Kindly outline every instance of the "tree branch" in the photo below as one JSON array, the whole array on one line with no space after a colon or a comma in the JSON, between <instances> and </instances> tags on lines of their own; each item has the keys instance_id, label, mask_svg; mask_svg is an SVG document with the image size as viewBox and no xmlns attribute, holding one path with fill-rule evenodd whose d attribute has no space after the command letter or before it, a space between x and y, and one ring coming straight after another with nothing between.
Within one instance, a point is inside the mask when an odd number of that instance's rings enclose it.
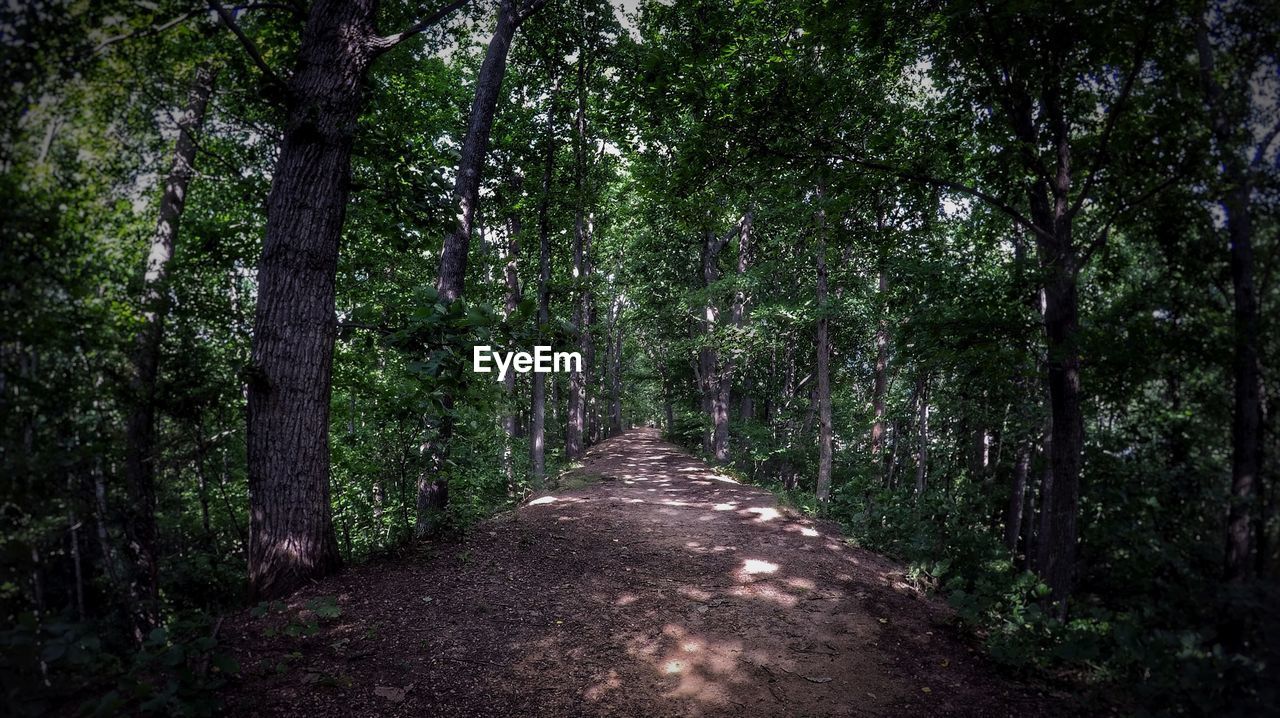
<instances>
[{"instance_id":1,"label":"tree branch","mask_svg":"<svg viewBox=\"0 0 1280 718\"><path fill-rule=\"evenodd\" d=\"M548 0L533 0L524 9L519 11L517 16L516 25L520 25L540 9L547 4Z\"/></svg>"},{"instance_id":2,"label":"tree branch","mask_svg":"<svg viewBox=\"0 0 1280 718\"><path fill-rule=\"evenodd\" d=\"M1267 153L1271 145L1280 135L1280 120L1279 120L1263 138L1257 148L1253 159L1252 166L1256 169L1260 169Z\"/></svg>"},{"instance_id":3,"label":"tree branch","mask_svg":"<svg viewBox=\"0 0 1280 718\"><path fill-rule=\"evenodd\" d=\"M1182 172L1174 172L1168 177L1150 188L1131 201L1118 208L1108 217L1101 230L1094 238L1086 249L1077 265L1078 269L1084 267L1095 252L1104 245L1109 235L1110 228L1122 215L1147 201L1157 194L1183 178Z\"/></svg>"},{"instance_id":4,"label":"tree branch","mask_svg":"<svg viewBox=\"0 0 1280 718\"><path fill-rule=\"evenodd\" d=\"M718 236L713 239L713 243L711 248L713 254L718 254L734 237L740 233L742 225L745 220L745 216L730 227L723 237Z\"/></svg>"},{"instance_id":5,"label":"tree branch","mask_svg":"<svg viewBox=\"0 0 1280 718\"><path fill-rule=\"evenodd\" d=\"M1144 58L1148 34L1144 33L1135 50L1133 64L1109 113L1098 148L1093 157L1089 171L1076 200L1068 210L1068 217L1074 217L1082 207L1090 192L1107 159L1110 141L1119 118L1123 112L1144 62Z\"/></svg>"},{"instance_id":6,"label":"tree branch","mask_svg":"<svg viewBox=\"0 0 1280 718\"><path fill-rule=\"evenodd\" d=\"M189 11L167 21L135 30L135 31L114 36L105 39L97 44L90 53L90 57L98 55L109 46L132 39L161 33L176 26L201 13L204 8L198 8Z\"/></svg>"},{"instance_id":7,"label":"tree branch","mask_svg":"<svg viewBox=\"0 0 1280 718\"><path fill-rule=\"evenodd\" d=\"M268 65L252 40L246 35L236 22L232 14L217 0L208 0L209 6L216 12L223 23L237 38L253 62L271 83L284 87L285 83Z\"/></svg>"},{"instance_id":8,"label":"tree branch","mask_svg":"<svg viewBox=\"0 0 1280 718\"><path fill-rule=\"evenodd\" d=\"M372 39L371 45L377 55L390 50L399 44L421 33L440 22L457 10L466 5L469 0L453 0L446 5L404 31L390 35Z\"/></svg>"},{"instance_id":9,"label":"tree branch","mask_svg":"<svg viewBox=\"0 0 1280 718\"><path fill-rule=\"evenodd\" d=\"M1048 231L1037 226L1027 217L1006 202L990 194L969 185L906 170L882 163L849 156L837 156L837 158L867 169L887 173L902 179L960 192L975 198L1004 213L1029 230L1045 238L1052 237Z\"/></svg>"}]
</instances>

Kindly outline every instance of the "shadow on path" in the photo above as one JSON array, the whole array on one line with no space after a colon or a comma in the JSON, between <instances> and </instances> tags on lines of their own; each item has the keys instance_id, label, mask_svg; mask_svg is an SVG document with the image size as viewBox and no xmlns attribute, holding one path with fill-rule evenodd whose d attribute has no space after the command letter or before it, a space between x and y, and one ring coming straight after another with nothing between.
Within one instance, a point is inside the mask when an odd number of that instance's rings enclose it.
<instances>
[{"instance_id":1,"label":"shadow on path","mask_svg":"<svg viewBox=\"0 0 1280 718\"><path fill-rule=\"evenodd\" d=\"M1060 702L1002 678L950 626L950 611L902 583L901 567L880 556L846 545L831 526L786 514L769 492L738 483L643 428L593 446L580 473L601 479L572 490L536 495L523 508L480 525L465 541L418 560L355 568L296 597L299 607L312 595L338 595L343 615L314 637L279 642L263 651L249 619L239 626L246 676L231 697L232 710L271 715L514 715L747 716L1010 715L1043 714ZM279 659L293 652L293 664L278 672Z\"/></svg>"}]
</instances>

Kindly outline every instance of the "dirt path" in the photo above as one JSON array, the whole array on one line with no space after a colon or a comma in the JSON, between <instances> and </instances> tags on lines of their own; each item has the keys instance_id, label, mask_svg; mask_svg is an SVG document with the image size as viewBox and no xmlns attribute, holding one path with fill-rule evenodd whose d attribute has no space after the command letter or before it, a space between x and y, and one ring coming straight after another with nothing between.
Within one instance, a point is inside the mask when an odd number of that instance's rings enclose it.
<instances>
[{"instance_id":1,"label":"dirt path","mask_svg":"<svg viewBox=\"0 0 1280 718\"><path fill-rule=\"evenodd\" d=\"M731 716L1040 715L1062 702L1000 678L949 625L949 610L903 584L900 567L885 558L845 545L830 527L786 516L767 491L735 483L647 430L635 430L593 448L580 474L601 478L580 488L540 495L519 510L479 526L462 544L434 548L434 555L358 567L303 592L282 615L240 619L228 630L246 676L232 690L228 705L235 714L306 716ZM297 610L320 596L337 596L342 615L330 621ZM319 627L315 636L285 636L308 622Z\"/></svg>"}]
</instances>

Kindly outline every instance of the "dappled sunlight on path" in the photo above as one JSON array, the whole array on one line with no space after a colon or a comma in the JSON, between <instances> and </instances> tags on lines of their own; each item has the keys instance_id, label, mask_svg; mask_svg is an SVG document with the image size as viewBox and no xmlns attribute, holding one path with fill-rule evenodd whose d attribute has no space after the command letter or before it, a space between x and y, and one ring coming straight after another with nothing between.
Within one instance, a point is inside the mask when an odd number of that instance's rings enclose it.
<instances>
[{"instance_id":1,"label":"dappled sunlight on path","mask_svg":"<svg viewBox=\"0 0 1280 718\"><path fill-rule=\"evenodd\" d=\"M344 611L365 626L345 625L341 640L359 641L359 629L378 631L367 657L380 670L372 680L405 692L403 702L388 702L355 681L341 691L345 699L381 715L555 715L711 716L716 715L856 716L861 715L1016 715L1043 712L1043 698L996 677L970 647L956 637L946 608L908 587L899 565L846 544L837 528L786 512L765 490L747 486L662 440L651 430L635 430L591 448L569 488L532 496L520 510L485 523L450 553L379 575L362 567L341 577ZM301 715L306 694L295 691L268 714Z\"/></svg>"}]
</instances>

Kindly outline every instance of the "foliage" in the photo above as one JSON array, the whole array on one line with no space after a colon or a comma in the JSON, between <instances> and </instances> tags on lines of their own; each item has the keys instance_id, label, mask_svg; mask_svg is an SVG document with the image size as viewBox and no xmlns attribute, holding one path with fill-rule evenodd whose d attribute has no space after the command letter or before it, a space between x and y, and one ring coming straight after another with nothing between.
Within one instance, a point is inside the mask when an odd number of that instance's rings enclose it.
<instances>
[{"instance_id":1,"label":"foliage","mask_svg":"<svg viewBox=\"0 0 1280 718\"><path fill-rule=\"evenodd\" d=\"M456 224L452 185L493 7L479 3L374 62L355 139L338 269L330 426L330 507L343 560L357 563L414 541L418 485L449 479L448 529L454 534L542 489L531 460L529 376L508 387L467 370L472 346L586 348L596 359L586 371L589 439L608 436L614 372L624 424L661 426L671 440L701 449L715 430L699 362L710 354L729 383L729 472L777 490L792 507L840 522L858 544L904 560L916 585L942 593L1005 669L1093 686L1095 698L1136 714L1250 714L1275 708L1280 639L1275 366L1277 144L1255 147L1275 125L1277 26L1267 4L1212 4L1206 18L1234 146L1213 144L1194 29L1203 9L1184 3L841 3L704 0L643 2L628 16L601 0L551 0L516 36L487 156L464 299L443 304L434 287L444 237ZM44 0L0 9L7 94L0 101L0 466L0 669L8 712L23 716L83 704L87 713L209 714L232 665L218 649L214 617L244 608L249 494L244 413L266 203L286 112L282 98L233 33L187 3L73 3ZM1025 223L1027 192L1060 149L1008 122L1022 110L1043 124L1045 88L1059 90L1074 176L1084 439L1075 588L1064 618L1035 572L1049 454L1045 378L1050 361L1039 294L1053 270ZM147 257L186 91L197 66L218 70L169 273L156 407L160 629L131 636L125 445ZM1223 221L1221 153L1260 157L1251 184L1264 405L1264 464L1251 513L1255 578L1221 582L1232 446L1234 303ZM306 11L290 3L261 3L233 10L265 62L284 74L299 46ZM547 475L565 466L569 379L547 378ZM296 616L270 602L255 609L273 634L303 635L338 615L322 600ZM818 405L831 402L834 497L818 504ZM830 397L818 397L813 336L825 319L833 348ZM380 29L409 26L422 10L416 2L383 2ZM1222 617L1240 615L1250 629L1243 645L1226 646ZM820 264L831 288L824 306L815 295ZM538 322L539 288L548 295L548 322ZM551 264L543 287L539 259L544 241ZM708 263L708 239L728 238ZM1015 497L1023 518L1008 532ZM1035 108L1018 107L1018 82Z\"/></svg>"}]
</instances>

